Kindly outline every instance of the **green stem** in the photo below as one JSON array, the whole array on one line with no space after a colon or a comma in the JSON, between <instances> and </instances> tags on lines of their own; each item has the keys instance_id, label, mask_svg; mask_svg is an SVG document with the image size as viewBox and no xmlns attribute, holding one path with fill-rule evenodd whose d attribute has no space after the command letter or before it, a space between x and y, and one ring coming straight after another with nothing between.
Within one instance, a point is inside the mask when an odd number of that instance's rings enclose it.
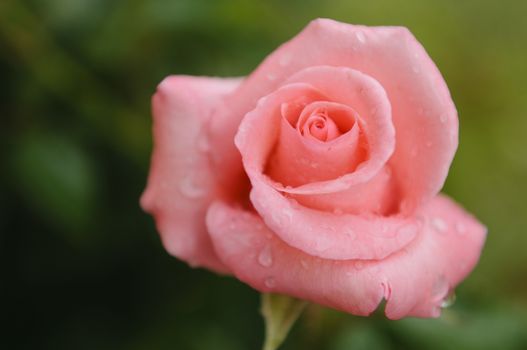
<instances>
[{"instance_id":1,"label":"green stem","mask_svg":"<svg viewBox=\"0 0 527 350\"><path fill-rule=\"evenodd\" d=\"M264 293L263 292L261 302L261 312L264 318L266 327L265 338L263 350L276 350L282 343L285 339L291 328L302 312L307 304L307 302L286 296L276 294Z\"/></svg>"}]
</instances>

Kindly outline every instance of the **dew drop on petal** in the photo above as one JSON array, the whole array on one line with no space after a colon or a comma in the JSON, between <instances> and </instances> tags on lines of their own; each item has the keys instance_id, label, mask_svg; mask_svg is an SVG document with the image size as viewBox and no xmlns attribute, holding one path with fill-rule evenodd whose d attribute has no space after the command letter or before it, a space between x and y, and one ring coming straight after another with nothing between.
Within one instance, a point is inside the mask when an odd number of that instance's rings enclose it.
<instances>
[{"instance_id":1,"label":"dew drop on petal","mask_svg":"<svg viewBox=\"0 0 527 350\"><path fill-rule=\"evenodd\" d=\"M398 229L398 233L403 237L413 236L416 233L417 229L416 225L414 224L408 224L404 225Z\"/></svg>"},{"instance_id":2,"label":"dew drop on petal","mask_svg":"<svg viewBox=\"0 0 527 350\"><path fill-rule=\"evenodd\" d=\"M366 42L366 38L363 32L361 31L357 31L355 34L357 39L358 39L359 42L364 43Z\"/></svg>"},{"instance_id":3,"label":"dew drop on petal","mask_svg":"<svg viewBox=\"0 0 527 350\"><path fill-rule=\"evenodd\" d=\"M273 212L272 217L272 218L274 222L277 226L284 227L289 226L292 220L293 214L291 210L292 209L286 208L281 211L275 212Z\"/></svg>"},{"instance_id":4,"label":"dew drop on petal","mask_svg":"<svg viewBox=\"0 0 527 350\"><path fill-rule=\"evenodd\" d=\"M258 262L261 266L266 267L270 267L273 263L273 258L271 248L271 246L267 245L260 252L258 256Z\"/></svg>"},{"instance_id":5,"label":"dew drop on petal","mask_svg":"<svg viewBox=\"0 0 527 350\"><path fill-rule=\"evenodd\" d=\"M197 177L195 174L189 173L181 182L179 187L181 194L188 198L202 198L207 194L207 190L200 180L198 175Z\"/></svg>"},{"instance_id":6,"label":"dew drop on petal","mask_svg":"<svg viewBox=\"0 0 527 350\"><path fill-rule=\"evenodd\" d=\"M447 115L445 114L441 114L439 117L441 123L444 123L442 124L446 123L447 119Z\"/></svg>"},{"instance_id":7,"label":"dew drop on petal","mask_svg":"<svg viewBox=\"0 0 527 350\"><path fill-rule=\"evenodd\" d=\"M447 223L442 219L436 217L431 220L431 224L434 229L438 232L440 233L444 233L447 231L448 227Z\"/></svg>"},{"instance_id":8,"label":"dew drop on petal","mask_svg":"<svg viewBox=\"0 0 527 350\"><path fill-rule=\"evenodd\" d=\"M351 240L355 240L357 238L357 234L356 233L353 229L349 228L347 228L344 230L344 234Z\"/></svg>"},{"instance_id":9,"label":"dew drop on petal","mask_svg":"<svg viewBox=\"0 0 527 350\"><path fill-rule=\"evenodd\" d=\"M315 243L315 249L320 252L326 251L327 250L331 247L332 243L331 240L325 237L319 237Z\"/></svg>"},{"instance_id":10,"label":"dew drop on petal","mask_svg":"<svg viewBox=\"0 0 527 350\"><path fill-rule=\"evenodd\" d=\"M279 65L284 66L288 65L290 63L291 59L291 55L289 54L283 54L279 59Z\"/></svg>"},{"instance_id":11,"label":"dew drop on petal","mask_svg":"<svg viewBox=\"0 0 527 350\"><path fill-rule=\"evenodd\" d=\"M444 275L440 275L435 281L432 286L431 290L432 298L434 302L441 301L448 292L449 290L449 285L447 280Z\"/></svg>"},{"instance_id":12,"label":"dew drop on petal","mask_svg":"<svg viewBox=\"0 0 527 350\"><path fill-rule=\"evenodd\" d=\"M264 281L265 286L268 288L274 288L276 285L276 280L272 277L267 277Z\"/></svg>"},{"instance_id":13,"label":"dew drop on petal","mask_svg":"<svg viewBox=\"0 0 527 350\"><path fill-rule=\"evenodd\" d=\"M457 224L456 222L455 228L457 233L461 234L461 235L466 233L467 228L466 227L462 222L458 222Z\"/></svg>"},{"instance_id":14,"label":"dew drop on petal","mask_svg":"<svg viewBox=\"0 0 527 350\"><path fill-rule=\"evenodd\" d=\"M360 270L362 270L364 267L365 266L363 261L359 260L357 260L354 264L355 269Z\"/></svg>"},{"instance_id":15,"label":"dew drop on petal","mask_svg":"<svg viewBox=\"0 0 527 350\"><path fill-rule=\"evenodd\" d=\"M455 303L456 299L456 295L454 291L451 291L447 296L442 302L441 304L441 308L448 308L452 306Z\"/></svg>"},{"instance_id":16,"label":"dew drop on petal","mask_svg":"<svg viewBox=\"0 0 527 350\"><path fill-rule=\"evenodd\" d=\"M343 214L343 210L340 208L338 207L334 209L333 212L336 215L341 215Z\"/></svg>"}]
</instances>

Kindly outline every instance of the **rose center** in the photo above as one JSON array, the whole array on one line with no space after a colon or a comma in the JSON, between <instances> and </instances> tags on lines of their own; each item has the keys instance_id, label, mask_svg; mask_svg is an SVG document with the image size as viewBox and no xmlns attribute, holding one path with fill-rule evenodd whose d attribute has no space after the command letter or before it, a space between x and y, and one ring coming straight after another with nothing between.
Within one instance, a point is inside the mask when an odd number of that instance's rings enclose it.
<instances>
[{"instance_id":1,"label":"rose center","mask_svg":"<svg viewBox=\"0 0 527 350\"><path fill-rule=\"evenodd\" d=\"M305 107L298 118L296 128L301 135L307 138L323 142L328 142L334 140L352 129L356 122L356 117L353 110L334 104L319 102L315 102Z\"/></svg>"}]
</instances>

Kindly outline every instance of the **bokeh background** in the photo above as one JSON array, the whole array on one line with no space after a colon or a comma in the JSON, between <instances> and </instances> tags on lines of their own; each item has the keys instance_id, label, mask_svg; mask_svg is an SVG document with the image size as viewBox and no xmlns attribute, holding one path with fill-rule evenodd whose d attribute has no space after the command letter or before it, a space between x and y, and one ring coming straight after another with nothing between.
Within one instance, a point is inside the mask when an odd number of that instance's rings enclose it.
<instances>
[{"instance_id":1,"label":"bokeh background","mask_svg":"<svg viewBox=\"0 0 527 350\"><path fill-rule=\"evenodd\" d=\"M272 50L298 32L311 18L328 17L351 23L407 26L423 44L446 78L460 115L460 146L444 189L489 226L489 237L478 268L457 290L457 303L438 320L409 319L393 322L378 314L368 319L310 306L282 349L527 349L527 105L527 1L440 0L436 1L268 0L264 1L230 0L0 0L0 216L1 326L0 349L259 349L263 336L263 324L258 312L259 294L236 280L193 269L166 254L159 241L152 219L141 211L137 202L146 181L151 146L149 102L157 83L168 74L239 76L248 74Z\"/></svg>"}]
</instances>

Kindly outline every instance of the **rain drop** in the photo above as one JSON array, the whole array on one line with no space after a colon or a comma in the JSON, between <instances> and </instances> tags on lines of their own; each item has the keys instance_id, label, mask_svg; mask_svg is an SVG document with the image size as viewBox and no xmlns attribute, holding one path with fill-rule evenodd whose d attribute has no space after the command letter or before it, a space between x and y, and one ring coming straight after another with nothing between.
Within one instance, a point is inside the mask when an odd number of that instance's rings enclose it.
<instances>
[{"instance_id":1,"label":"rain drop","mask_svg":"<svg viewBox=\"0 0 527 350\"><path fill-rule=\"evenodd\" d=\"M431 220L431 224L434 229L438 232L440 233L444 233L447 231L448 227L447 223L442 219L440 218L434 218Z\"/></svg>"},{"instance_id":2,"label":"rain drop","mask_svg":"<svg viewBox=\"0 0 527 350\"><path fill-rule=\"evenodd\" d=\"M274 278L273 277L269 277L264 280L265 287L266 286L268 288L274 288L276 286L276 282Z\"/></svg>"},{"instance_id":3,"label":"rain drop","mask_svg":"<svg viewBox=\"0 0 527 350\"><path fill-rule=\"evenodd\" d=\"M445 114L441 114L439 117L441 123L444 123L442 124L446 123L447 119L447 115Z\"/></svg>"},{"instance_id":4,"label":"rain drop","mask_svg":"<svg viewBox=\"0 0 527 350\"><path fill-rule=\"evenodd\" d=\"M332 243L330 239L321 237L321 238L318 239L316 243L315 248L317 251L322 252L327 250L331 247Z\"/></svg>"},{"instance_id":5,"label":"rain drop","mask_svg":"<svg viewBox=\"0 0 527 350\"><path fill-rule=\"evenodd\" d=\"M273 264L273 260L271 248L270 246L267 246L263 248L258 256L258 262L261 266L265 267L269 267Z\"/></svg>"},{"instance_id":6,"label":"rain drop","mask_svg":"<svg viewBox=\"0 0 527 350\"><path fill-rule=\"evenodd\" d=\"M360 270L362 270L364 267L364 262L360 260L359 260L357 261L356 261L354 265L355 269Z\"/></svg>"},{"instance_id":7,"label":"rain drop","mask_svg":"<svg viewBox=\"0 0 527 350\"><path fill-rule=\"evenodd\" d=\"M364 43L366 42L366 38L363 32L361 31L359 31L355 33L356 37L357 38L359 42Z\"/></svg>"},{"instance_id":8,"label":"rain drop","mask_svg":"<svg viewBox=\"0 0 527 350\"><path fill-rule=\"evenodd\" d=\"M465 234L467 229L466 228L465 224L461 223L462 222L458 222L457 224L456 222L455 228L457 232L457 233L461 234Z\"/></svg>"},{"instance_id":9,"label":"rain drop","mask_svg":"<svg viewBox=\"0 0 527 350\"><path fill-rule=\"evenodd\" d=\"M441 304L441 308L448 308L452 306L455 303L456 299L456 295L454 291L451 291L447 296L442 302Z\"/></svg>"},{"instance_id":10,"label":"rain drop","mask_svg":"<svg viewBox=\"0 0 527 350\"><path fill-rule=\"evenodd\" d=\"M349 228L346 228L344 232L347 237L351 240L355 240L357 237L356 233L353 229Z\"/></svg>"},{"instance_id":11,"label":"rain drop","mask_svg":"<svg viewBox=\"0 0 527 350\"><path fill-rule=\"evenodd\" d=\"M333 213L336 215L341 215L343 214L343 210L342 209L337 207L337 209L336 207L333 211Z\"/></svg>"},{"instance_id":12,"label":"rain drop","mask_svg":"<svg viewBox=\"0 0 527 350\"><path fill-rule=\"evenodd\" d=\"M206 188L200 183L199 179L194 174L190 173L184 178L180 184L179 188L181 193L185 196L189 198L199 198L204 197L207 193Z\"/></svg>"},{"instance_id":13,"label":"rain drop","mask_svg":"<svg viewBox=\"0 0 527 350\"><path fill-rule=\"evenodd\" d=\"M412 236L416 233L417 229L415 225L413 224L408 224L399 228L398 232L401 236L405 237Z\"/></svg>"},{"instance_id":14,"label":"rain drop","mask_svg":"<svg viewBox=\"0 0 527 350\"><path fill-rule=\"evenodd\" d=\"M279 60L279 64L282 66L285 66L289 64L291 60L291 55L287 54L285 54L281 56Z\"/></svg>"},{"instance_id":15,"label":"rain drop","mask_svg":"<svg viewBox=\"0 0 527 350\"><path fill-rule=\"evenodd\" d=\"M412 70L415 74L419 74L420 72L420 71L419 67L415 66L412 66Z\"/></svg>"},{"instance_id":16,"label":"rain drop","mask_svg":"<svg viewBox=\"0 0 527 350\"><path fill-rule=\"evenodd\" d=\"M291 212L286 209L284 209L284 211L273 212L272 214L272 218L274 222L277 226L284 227L284 226L289 224L291 220L292 216Z\"/></svg>"}]
</instances>

